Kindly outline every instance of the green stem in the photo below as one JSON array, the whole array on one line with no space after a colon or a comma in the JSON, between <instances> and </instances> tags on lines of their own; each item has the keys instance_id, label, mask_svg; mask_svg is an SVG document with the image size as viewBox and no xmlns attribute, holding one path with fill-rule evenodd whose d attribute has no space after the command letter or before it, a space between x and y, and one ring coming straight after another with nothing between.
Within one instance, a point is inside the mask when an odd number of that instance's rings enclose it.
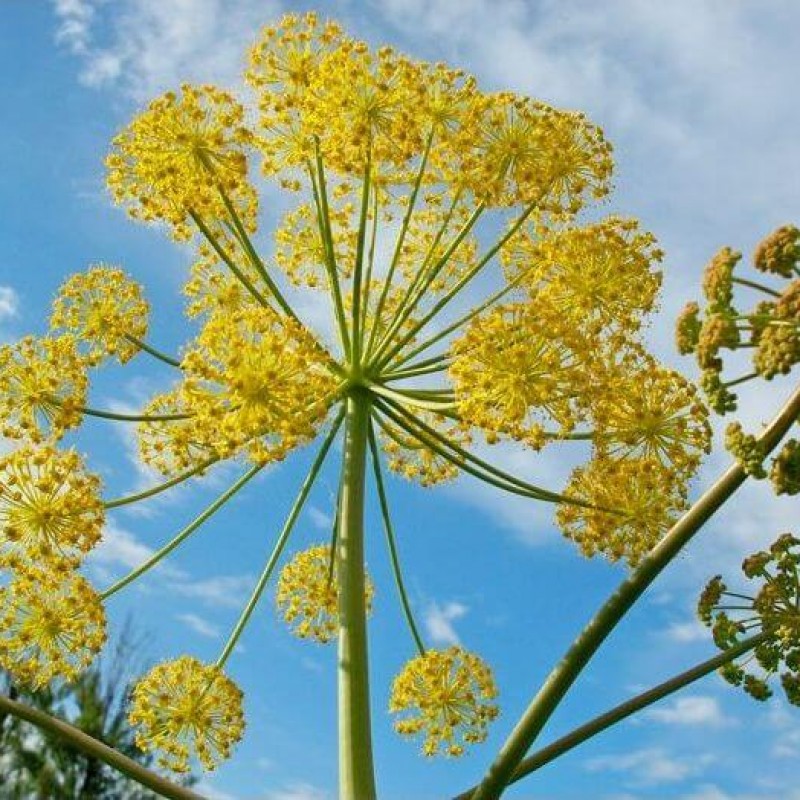
<instances>
[{"instance_id":1,"label":"green stem","mask_svg":"<svg viewBox=\"0 0 800 800\"><path fill-rule=\"evenodd\" d=\"M255 465L221 495L188 525L169 542L161 548L142 564L101 593L101 597L105 600L152 568L170 553L198 528L260 471L264 465Z\"/></svg>"},{"instance_id":2,"label":"green stem","mask_svg":"<svg viewBox=\"0 0 800 800\"><path fill-rule=\"evenodd\" d=\"M142 350L148 353L157 359L171 366L180 368L181 362L177 359L168 355L157 349L148 343L132 335L125 333L124 338Z\"/></svg>"},{"instance_id":3,"label":"green stem","mask_svg":"<svg viewBox=\"0 0 800 800\"><path fill-rule=\"evenodd\" d=\"M207 240L219 257L228 267L235 276L245 287L256 300L264 307L271 307L265 297L256 289L254 285L228 254L208 227L199 215L192 210L189 210L189 214L198 228Z\"/></svg>"},{"instance_id":4,"label":"green stem","mask_svg":"<svg viewBox=\"0 0 800 800\"><path fill-rule=\"evenodd\" d=\"M438 400L432 399L420 399L398 390L394 390L380 384L370 381L364 380L369 389L373 393L395 401L428 410L435 411L451 409L455 407L455 402L451 399Z\"/></svg>"},{"instance_id":5,"label":"green stem","mask_svg":"<svg viewBox=\"0 0 800 800\"><path fill-rule=\"evenodd\" d=\"M591 508L595 507L574 498L570 498L523 481L497 468L444 437L431 427L397 403L390 400L386 402L379 400L375 403L381 411L410 434L457 466L489 482L493 482L484 476L471 471L468 466L470 462L480 469L504 483L500 488L513 491L510 487L515 487L527 496L546 501L571 504ZM442 446L437 448L436 443Z\"/></svg>"},{"instance_id":6,"label":"green stem","mask_svg":"<svg viewBox=\"0 0 800 800\"><path fill-rule=\"evenodd\" d=\"M352 347L350 361L357 370L361 365L362 340L362 285L367 228L371 181L371 146L369 144L362 182L362 189L361 206L357 236L353 283L352 314L351 328L352 332Z\"/></svg>"},{"instance_id":7,"label":"green stem","mask_svg":"<svg viewBox=\"0 0 800 800\"><path fill-rule=\"evenodd\" d=\"M64 740L77 751L97 759L161 796L173 800L205 800L202 796L186 788L176 785L109 746L85 733L69 723L3 695L0 695L0 711L12 715Z\"/></svg>"},{"instance_id":8,"label":"green stem","mask_svg":"<svg viewBox=\"0 0 800 800\"><path fill-rule=\"evenodd\" d=\"M496 800L502 793L530 747L577 677L621 619L656 578L698 531L744 482L747 476L738 464L733 464L673 526L665 536L619 586L575 640L565 655L554 668L502 747L500 752L471 800ZM766 455L774 449L800 415L800 389L799 387L758 439Z\"/></svg>"},{"instance_id":9,"label":"green stem","mask_svg":"<svg viewBox=\"0 0 800 800\"><path fill-rule=\"evenodd\" d=\"M375 338L380 326L381 317L397 266L404 241L415 206L426 168L434 135L436 129L432 128L427 138L424 152L421 158L420 165L402 222L391 260L376 307L366 352L371 355Z\"/></svg>"},{"instance_id":10,"label":"green stem","mask_svg":"<svg viewBox=\"0 0 800 800\"><path fill-rule=\"evenodd\" d=\"M471 269L441 298L434 305L428 313L410 327L395 345L385 352L377 363L377 368L382 369L397 355L401 352L403 347L407 344L467 285L471 282L508 241L513 237L538 206L539 202L537 201L528 206L501 237ZM444 255L449 256L449 252Z\"/></svg>"},{"instance_id":11,"label":"green stem","mask_svg":"<svg viewBox=\"0 0 800 800\"><path fill-rule=\"evenodd\" d=\"M599 715L522 760L508 783L513 783L534 772L603 731L639 711L666 697L704 677L754 648L767 638L767 634L761 633L747 639L717 655L677 675ZM457 796L456 800L470 800L478 787L473 787Z\"/></svg>"},{"instance_id":12,"label":"green stem","mask_svg":"<svg viewBox=\"0 0 800 800\"><path fill-rule=\"evenodd\" d=\"M288 540L293 528L325 460L327 454L341 425L344 414L340 412L335 420L306 476L267 562L254 588L248 601L234 627L216 662L219 667L223 667L238 641L259 601L262 594Z\"/></svg>"},{"instance_id":13,"label":"green stem","mask_svg":"<svg viewBox=\"0 0 800 800\"><path fill-rule=\"evenodd\" d=\"M310 170L317 208L320 231L327 255L325 262L329 280L329 287L333 296L335 312L339 326L340 336L345 355L349 356L351 344L346 323L343 303L333 242L324 166L319 145L319 139L315 136L315 150L316 180L312 169Z\"/></svg>"},{"instance_id":14,"label":"green stem","mask_svg":"<svg viewBox=\"0 0 800 800\"><path fill-rule=\"evenodd\" d=\"M731 279L733 283L749 287L767 294L774 297L781 297L780 293L757 282L741 278L735 277Z\"/></svg>"},{"instance_id":15,"label":"green stem","mask_svg":"<svg viewBox=\"0 0 800 800\"><path fill-rule=\"evenodd\" d=\"M343 477L337 547L337 575L339 583L339 642L338 665L339 731L339 800L373 800L376 796L372 758L364 570L364 496L365 468L371 401L366 393L355 391L347 398L347 416L343 462Z\"/></svg>"},{"instance_id":16,"label":"green stem","mask_svg":"<svg viewBox=\"0 0 800 800\"><path fill-rule=\"evenodd\" d=\"M384 529L389 550L395 581L400 598L405 618L420 655L424 655L425 648L414 619L402 576L394 531L391 519L376 439L373 426L369 425L369 443L371 452L373 469L384 525Z\"/></svg>"},{"instance_id":17,"label":"green stem","mask_svg":"<svg viewBox=\"0 0 800 800\"><path fill-rule=\"evenodd\" d=\"M151 497L169 489L179 484L200 473L218 461L218 459L213 459L204 462L197 466L165 482L138 493L107 501L103 504L106 509L110 509L134 503Z\"/></svg>"},{"instance_id":18,"label":"green stem","mask_svg":"<svg viewBox=\"0 0 800 800\"><path fill-rule=\"evenodd\" d=\"M86 415L109 420L135 422L161 422L183 420L193 417L195 415L186 412L160 415L126 414L91 408L91 407L79 407L80 412Z\"/></svg>"},{"instance_id":19,"label":"green stem","mask_svg":"<svg viewBox=\"0 0 800 800\"><path fill-rule=\"evenodd\" d=\"M534 268L535 264L522 272L510 282L490 296L487 300L472 309L454 322L443 329L406 354L392 366L393 369L406 363L467 323L514 290Z\"/></svg>"}]
</instances>

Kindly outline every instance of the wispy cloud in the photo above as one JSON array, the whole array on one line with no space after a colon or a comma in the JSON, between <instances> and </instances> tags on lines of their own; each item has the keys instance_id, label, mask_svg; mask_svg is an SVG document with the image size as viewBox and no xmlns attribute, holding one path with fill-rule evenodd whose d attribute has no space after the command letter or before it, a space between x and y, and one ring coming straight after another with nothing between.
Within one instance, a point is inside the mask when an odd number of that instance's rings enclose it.
<instances>
[{"instance_id":1,"label":"wispy cloud","mask_svg":"<svg viewBox=\"0 0 800 800\"><path fill-rule=\"evenodd\" d=\"M291 782L280 788L268 791L264 796L266 800L327 800L330 796L327 792L313 785L303 782Z\"/></svg>"},{"instance_id":2,"label":"wispy cloud","mask_svg":"<svg viewBox=\"0 0 800 800\"><path fill-rule=\"evenodd\" d=\"M679 697L666 706L649 710L645 715L649 718L659 722L673 725L692 726L723 727L731 725L735 722L723 713L718 700L713 697L701 695Z\"/></svg>"},{"instance_id":3,"label":"wispy cloud","mask_svg":"<svg viewBox=\"0 0 800 800\"><path fill-rule=\"evenodd\" d=\"M430 603L424 612L423 619L426 630L434 643L442 645L460 645L460 639L453 624L457 620L462 618L468 613L468 607L458 602L448 602L443 607L434 601Z\"/></svg>"},{"instance_id":4,"label":"wispy cloud","mask_svg":"<svg viewBox=\"0 0 800 800\"><path fill-rule=\"evenodd\" d=\"M0 286L0 323L17 316L19 311L19 297L15 289L9 286Z\"/></svg>"},{"instance_id":5,"label":"wispy cloud","mask_svg":"<svg viewBox=\"0 0 800 800\"><path fill-rule=\"evenodd\" d=\"M227 576L218 576L204 579L173 583L172 588L177 594L186 597L194 598L211 607L228 608L241 608L253 587L254 578L248 575L231 575Z\"/></svg>"},{"instance_id":6,"label":"wispy cloud","mask_svg":"<svg viewBox=\"0 0 800 800\"><path fill-rule=\"evenodd\" d=\"M652 785L679 782L699 774L715 759L709 754L674 756L663 748L656 747L637 750L615 755L602 756L590 759L585 765L586 769L592 772L616 772L628 774L633 783L643 785Z\"/></svg>"},{"instance_id":7,"label":"wispy cloud","mask_svg":"<svg viewBox=\"0 0 800 800\"><path fill-rule=\"evenodd\" d=\"M235 84L242 70L244 54L262 25L280 13L280 4L269 0L240 0L236 3L218 0L120 0L110 5L105 15L101 3L84 0L56 0L55 8L60 20L56 39L81 59L80 81L89 86L116 86L137 100L142 101L186 81L198 82L213 81L228 85Z\"/></svg>"},{"instance_id":8,"label":"wispy cloud","mask_svg":"<svg viewBox=\"0 0 800 800\"><path fill-rule=\"evenodd\" d=\"M214 639L219 638L220 634L219 628L200 616L192 613L175 614L175 618L196 633L201 636Z\"/></svg>"}]
</instances>

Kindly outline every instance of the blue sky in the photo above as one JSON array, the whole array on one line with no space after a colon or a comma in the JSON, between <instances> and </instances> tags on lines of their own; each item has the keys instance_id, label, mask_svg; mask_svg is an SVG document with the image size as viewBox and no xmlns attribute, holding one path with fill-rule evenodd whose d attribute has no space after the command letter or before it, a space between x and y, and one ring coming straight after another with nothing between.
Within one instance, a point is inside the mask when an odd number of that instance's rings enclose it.
<instances>
[{"instance_id":1,"label":"blue sky","mask_svg":"<svg viewBox=\"0 0 800 800\"><path fill-rule=\"evenodd\" d=\"M702 264L724 243L749 253L756 241L779 224L800 221L800 107L797 102L799 4L791 0L755 2L535 0L343 0L315 5L372 42L390 42L419 57L448 60L474 72L486 88L514 90L588 112L614 142L618 167L610 210L641 217L666 249L664 307L647 336L665 360L692 372L672 348L672 318L684 302L697 296ZM50 299L65 275L100 261L121 265L145 285L154 309L151 340L174 352L191 332L176 312L190 256L156 230L135 225L111 204L104 191L102 162L110 139L144 101L186 79L237 84L241 55L261 24L305 5L242 0L0 0L0 175L0 340L43 331ZM445 798L478 778L544 676L597 606L623 576L623 568L581 559L553 528L548 508L532 507L466 481L434 492L391 479L391 494L412 600L433 644L460 641L492 662L500 685L502 714L488 743L459 761L429 762L392 733L386 709L390 678L412 652L395 599L375 507L369 508L368 562L377 589L376 610L370 624L378 789L386 800ZM508 792L508 797L617 800L664 797L686 800L780 800L799 797L800 716L779 700L758 707L713 676L635 719L603 734ZM210 797L321 800L335 795L335 654L290 638L266 596L229 667L247 694L248 733L231 762L201 784ZM602 650L545 732L543 743L640 689L712 655L713 645L692 620L696 593L711 573L735 569L743 556L788 529L797 515L796 500L777 501L759 484L745 489L668 571ZM258 479L198 532L162 569L108 604L116 625L130 614L150 636L149 657L154 660L187 652L214 659L269 549L310 457L303 452ZM183 526L239 474L233 465L138 510L113 512L103 546L86 569L98 587L124 573ZM133 462L131 432L90 420L76 439L115 496L153 479ZM170 376L141 357L125 369L103 369L91 391L94 406L136 408ZM323 541L327 535L335 477L329 469L310 500L294 545ZM743 393L742 418L754 429L779 405L788 385L777 382ZM502 449L494 457L557 486L568 466ZM697 485L707 484L727 461L719 452L706 463ZM278 216L267 207L266 231Z\"/></svg>"}]
</instances>

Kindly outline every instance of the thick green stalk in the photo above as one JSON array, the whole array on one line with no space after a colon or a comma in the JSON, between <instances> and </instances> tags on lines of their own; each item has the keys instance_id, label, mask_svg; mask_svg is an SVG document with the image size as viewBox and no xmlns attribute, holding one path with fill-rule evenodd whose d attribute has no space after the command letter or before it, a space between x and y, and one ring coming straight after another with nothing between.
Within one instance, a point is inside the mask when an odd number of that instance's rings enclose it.
<instances>
[{"instance_id":1,"label":"thick green stalk","mask_svg":"<svg viewBox=\"0 0 800 800\"><path fill-rule=\"evenodd\" d=\"M339 612L340 624L338 666L339 732L339 800L372 800L376 797L372 757L364 569L364 486L370 412L369 398L365 392L354 391L348 398L337 548L337 575L339 583Z\"/></svg>"},{"instance_id":2,"label":"thick green stalk","mask_svg":"<svg viewBox=\"0 0 800 800\"><path fill-rule=\"evenodd\" d=\"M764 632L747 639L709 659L645 691L588 721L524 759L512 775L510 784L518 781L573 749L584 742L626 718L704 677L754 648L768 636ZM458 796L455 800L470 800L477 787L473 787Z\"/></svg>"},{"instance_id":3,"label":"thick green stalk","mask_svg":"<svg viewBox=\"0 0 800 800\"><path fill-rule=\"evenodd\" d=\"M554 668L502 747L479 787L472 796L472 800L495 800L501 795L532 744L573 683L610 633L648 587L698 531L744 482L747 476L739 464L733 464L673 526L666 535L618 587L575 640L565 655ZM799 387L758 439L766 455L776 447L800 414L800 389Z\"/></svg>"},{"instance_id":4,"label":"thick green stalk","mask_svg":"<svg viewBox=\"0 0 800 800\"><path fill-rule=\"evenodd\" d=\"M263 465L257 464L251 468L170 541L139 566L101 593L101 597L105 600L132 582L157 564L178 546L220 508L262 469Z\"/></svg>"},{"instance_id":5,"label":"thick green stalk","mask_svg":"<svg viewBox=\"0 0 800 800\"><path fill-rule=\"evenodd\" d=\"M161 796L173 800L203 800L202 796L186 788L176 785L100 741L92 737L70 724L49 714L0 694L0 712L7 713L32 724L46 732L62 738L77 751L101 761Z\"/></svg>"}]
</instances>

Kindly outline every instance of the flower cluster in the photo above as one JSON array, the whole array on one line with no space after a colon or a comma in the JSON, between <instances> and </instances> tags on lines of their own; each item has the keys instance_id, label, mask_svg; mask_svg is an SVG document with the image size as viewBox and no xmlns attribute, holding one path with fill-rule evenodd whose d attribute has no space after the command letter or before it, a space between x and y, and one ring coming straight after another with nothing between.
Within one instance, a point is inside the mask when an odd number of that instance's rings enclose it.
<instances>
[{"instance_id":1,"label":"flower cluster","mask_svg":"<svg viewBox=\"0 0 800 800\"><path fill-rule=\"evenodd\" d=\"M136 741L141 750L156 753L160 767L180 773L189 772L191 758L196 755L204 767L210 770L229 757L233 747L242 737L245 725L242 704L242 692L216 665L203 663L193 657L183 656L156 666L134 686L129 717L132 724L138 726Z\"/></svg>"},{"instance_id":2,"label":"flower cluster","mask_svg":"<svg viewBox=\"0 0 800 800\"><path fill-rule=\"evenodd\" d=\"M88 666L104 644L106 636L106 622L101 600L86 580L73 572L41 569L29 565L15 574L8 585L0 589L0 666L10 672L15 679L34 688L41 688L57 677L72 680Z\"/></svg>"},{"instance_id":3,"label":"flower cluster","mask_svg":"<svg viewBox=\"0 0 800 800\"><path fill-rule=\"evenodd\" d=\"M287 624L295 635L304 639L311 639L323 644L330 642L339 634L339 595L336 562L329 545L318 545L298 553L282 570L278 579L276 593L276 603ZM365 600L367 611L371 609L374 590L371 580L365 576Z\"/></svg>"},{"instance_id":4,"label":"flower cluster","mask_svg":"<svg viewBox=\"0 0 800 800\"><path fill-rule=\"evenodd\" d=\"M788 224L779 228L758 244L753 255L753 267L769 276L785 280L783 286L766 285L753 279L740 277L737 273L742 255L728 247L719 250L706 267L703 284L706 305L702 316L700 306L694 302L687 304L679 318L676 333L677 350L685 355L694 354L703 373L701 383L710 404L720 415L735 410L737 397L733 387L759 376L768 380L778 375L788 374L800 358L800 229ZM733 351L746 348L752 351L753 373L723 381L724 351ZM743 292L755 293L757 299L749 311L742 311L736 290L740 287Z\"/></svg>"},{"instance_id":5,"label":"flower cluster","mask_svg":"<svg viewBox=\"0 0 800 800\"><path fill-rule=\"evenodd\" d=\"M423 736L423 751L426 756L433 756L443 751L448 756L461 756L468 745L484 741L487 735L487 725L497 717L499 710L494 701L497 696L497 690L491 669L477 656L458 646L452 646L444 650L429 650L408 662L393 682L390 701L390 712L399 715L394 728L403 736Z\"/></svg>"},{"instance_id":6,"label":"flower cluster","mask_svg":"<svg viewBox=\"0 0 800 800\"><path fill-rule=\"evenodd\" d=\"M91 548L99 541L104 520L104 508L99 496L100 481L97 477L86 472L80 456L74 450L60 451L49 445L39 447L25 446L14 451L0 459L0 565L22 571L31 563L38 564L63 561L72 566L77 565Z\"/></svg>"},{"instance_id":7,"label":"flower cluster","mask_svg":"<svg viewBox=\"0 0 800 800\"><path fill-rule=\"evenodd\" d=\"M138 341L146 337L148 324L149 306L139 285L133 281L120 269L104 266L95 266L84 272L73 275L62 286L54 302L50 325L53 330L63 329L72 335L83 350L83 354L89 363L95 363L114 355L124 364L139 351Z\"/></svg>"},{"instance_id":8,"label":"flower cluster","mask_svg":"<svg viewBox=\"0 0 800 800\"><path fill-rule=\"evenodd\" d=\"M797 576L800 563L800 539L788 533L779 537L768 550L755 553L744 560L742 567L745 577L752 581L759 581L761 587L752 595L730 591L720 575L712 579L702 593L698 605L699 618L712 629L715 643L724 651L747 637L760 633L764 636L753 648L754 657L741 664L730 663L720 671L723 677L734 685L740 685L755 699L764 700L772 694L768 681L778 674L788 701L800 706L800 583Z\"/></svg>"}]
</instances>

